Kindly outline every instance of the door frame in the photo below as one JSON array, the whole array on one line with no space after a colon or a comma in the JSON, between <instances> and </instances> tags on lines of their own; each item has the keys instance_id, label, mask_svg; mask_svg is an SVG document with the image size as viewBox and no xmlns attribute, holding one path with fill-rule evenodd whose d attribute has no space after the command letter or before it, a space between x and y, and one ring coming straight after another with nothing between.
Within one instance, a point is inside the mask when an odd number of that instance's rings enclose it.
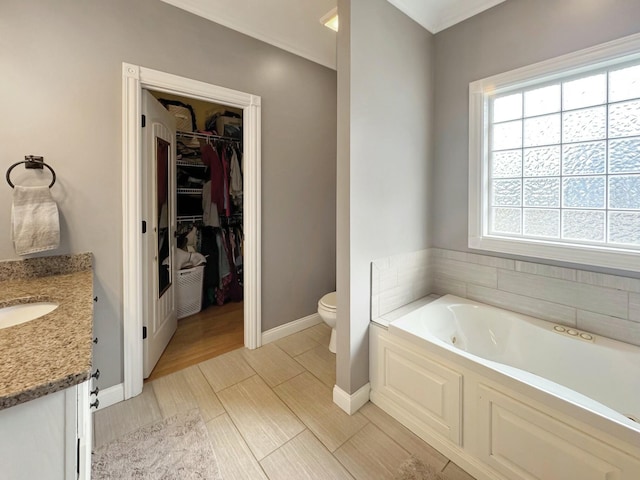
<instances>
[{"instance_id":1,"label":"door frame","mask_svg":"<svg viewBox=\"0 0 640 480\"><path fill-rule=\"evenodd\" d=\"M122 127L123 156L122 187L123 217L123 326L124 400L141 394L143 385L142 298L143 292L142 277L142 197L141 186L142 174L141 95L144 88L231 106L243 109L243 156L244 160L243 191L244 271L244 345L251 350L261 346L261 97L250 94L123 62L122 67L123 108Z\"/></svg>"}]
</instances>

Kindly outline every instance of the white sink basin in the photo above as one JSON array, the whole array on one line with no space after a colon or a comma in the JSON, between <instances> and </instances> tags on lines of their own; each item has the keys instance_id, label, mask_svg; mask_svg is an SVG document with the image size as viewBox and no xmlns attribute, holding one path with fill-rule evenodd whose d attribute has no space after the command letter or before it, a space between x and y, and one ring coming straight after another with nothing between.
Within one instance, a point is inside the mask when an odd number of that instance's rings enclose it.
<instances>
[{"instance_id":1,"label":"white sink basin","mask_svg":"<svg viewBox=\"0 0 640 480\"><path fill-rule=\"evenodd\" d=\"M6 328L26 322L38 318L51 312L59 306L57 303L49 302L37 302L35 303L29 303L0 308L0 329Z\"/></svg>"}]
</instances>

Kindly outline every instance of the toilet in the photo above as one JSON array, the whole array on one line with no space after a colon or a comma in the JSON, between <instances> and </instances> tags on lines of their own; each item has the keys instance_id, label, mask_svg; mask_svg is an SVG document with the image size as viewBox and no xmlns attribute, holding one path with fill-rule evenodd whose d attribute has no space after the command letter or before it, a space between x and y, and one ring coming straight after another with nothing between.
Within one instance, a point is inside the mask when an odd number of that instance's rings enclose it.
<instances>
[{"instance_id":1,"label":"toilet","mask_svg":"<svg viewBox=\"0 0 640 480\"><path fill-rule=\"evenodd\" d=\"M336 312L336 307L337 303L336 298L336 292L330 292L323 296L318 302L318 313L322 319L328 326L332 328L331 336L329 344L329 351L336 354L336 321L337 317Z\"/></svg>"}]
</instances>

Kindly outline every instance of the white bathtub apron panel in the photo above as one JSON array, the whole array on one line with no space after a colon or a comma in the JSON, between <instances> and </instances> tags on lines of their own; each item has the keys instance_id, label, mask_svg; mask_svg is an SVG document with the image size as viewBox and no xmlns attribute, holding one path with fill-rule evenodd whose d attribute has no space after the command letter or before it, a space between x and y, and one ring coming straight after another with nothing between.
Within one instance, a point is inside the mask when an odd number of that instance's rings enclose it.
<instances>
[{"instance_id":1,"label":"white bathtub apron panel","mask_svg":"<svg viewBox=\"0 0 640 480\"><path fill-rule=\"evenodd\" d=\"M489 333L482 333L480 323L469 325L470 329L460 330L466 319L453 326L446 320L430 318L425 310L408 321L406 317L390 324L389 330L373 324L370 329L371 400L479 480L550 480L576 478L583 480L640 480L640 425L629 420L616 409L622 408L638 410L638 396L628 399L607 398L605 392L597 392L600 402L535 374L491 360L482 359L456 347L452 338L462 339L467 346L482 340L482 352L501 355L510 350L517 354L521 351L507 332L519 334L520 324L493 317ZM630 382L611 388L617 394L636 391L638 379L630 369L637 368L632 362L625 366L625 374L597 380L603 386L612 379ZM558 355L545 348L563 337L557 336L545 342L543 338L536 344L547 364ZM602 338L598 349L587 349L595 345L583 343L574 351L600 352L617 346ZM605 362L629 354L633 360L637 353L621 343L621 351L601 360ZM538 334L533 330L525 331L524 341ZM573 345L562 344L564 355ZM580 368L586 364L574 358ZM617 365L609 363L607 368L614 369ZM570 342L581 342L575 339L565 339ZM552 324L542 326L552 329Z\"/></svg>"},{"instance_id":2,"label":"white bathtub apron panel","mask_svg":"<svg viewBox=\"0 0 640 480\"><path fill-rule=\"evenodd\" d=\"M461 397L462 393L462 375L454 370L399 345L389 335L375 342L376 355L385 360L378 365L376 388L379 392L406 409L412 411L414 415L441 435L456 444L460 444L462 439L461 431L462 423Z\"/></svg>"},{"instance_id":3,"label":"white bathtub apron panel","mask_svg":"<svg viewBox=\"0 0 640 480\"><path fill-rule=\"evenodd\" d=\"M630 478L631 472L637 472L640 465L638 461L609 445L526 404L515 400L490 387L479 385L478 409L479 431L481 442L485 447L480 454L480 459L509 479L556 479L607 480L617 478Z\"/></svg>"}]
</instances>

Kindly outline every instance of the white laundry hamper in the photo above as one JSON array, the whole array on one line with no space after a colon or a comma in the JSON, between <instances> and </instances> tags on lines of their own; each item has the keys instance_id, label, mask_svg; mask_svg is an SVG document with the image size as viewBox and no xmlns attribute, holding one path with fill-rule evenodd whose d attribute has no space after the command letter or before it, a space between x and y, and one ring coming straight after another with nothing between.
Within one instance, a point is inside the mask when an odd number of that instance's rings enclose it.
<instances>
[{"instance_id":1,"label":"white laundry hamper","mask_svg":"<svg viewBox=\"0 0 640 480\"><path fill-rule=\"evenodd\" d=\"M203 286L204 269L204 265L178 270L177 275L177 289L176 293L177 315L178 319L197 313L201 311Z\"/></svg>"}]
</instances>

